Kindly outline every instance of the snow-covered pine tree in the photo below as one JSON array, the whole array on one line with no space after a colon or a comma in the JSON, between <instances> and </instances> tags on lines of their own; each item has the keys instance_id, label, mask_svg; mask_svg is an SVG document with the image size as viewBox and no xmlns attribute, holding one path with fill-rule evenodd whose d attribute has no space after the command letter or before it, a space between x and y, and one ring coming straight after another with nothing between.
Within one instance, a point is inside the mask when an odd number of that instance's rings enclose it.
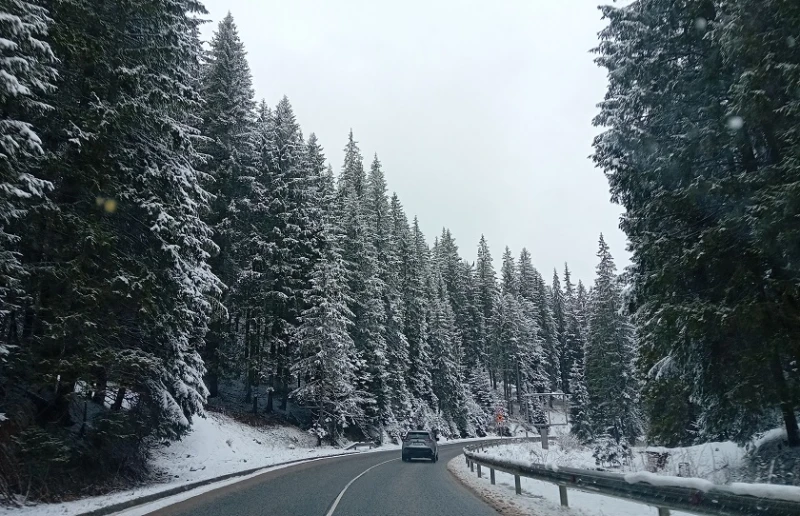
<instances>
[{"instance_id":1,"label":"snow-covered pine tree","mask_svg":"<svg viewBox=\"0 0 800 516\"><path fill-rule=\"evenodd\" d=\"M385 315L383 300L384 284L380 277L369 210L367 204L368 186L361 153L351 131L348 138L342 172L339 177L337 197L338 220L343 234L343 257L348 269L348 285L352 298L350 307L354 317L351 332L357 349L363 356L366 369L359 372L362 390L373 396L375 401L366 407L367 418L371 425L377 426L390 417L389 397L386 388L387 365Z\"/></svg>"},{"instance_id":2,"label":"snow-covered pine tree","mask_svg":"<svg viewBox=\"0 0 800 516\"><path fill-rule=\"evenodd\" d=\"M248 178L255 176L255 106L251 75L245 49L230 11L219 24L213 36L203 65L200 84L203 103L199 115L202 121L201 130L204 137L197 149L206 156L199 167L205 178L205 187L214 197L204 219L214 231L214 239L219 251L210 258L212 270L228 286L223 297L214 300L213 314L203 356L207 368L206 383L212 396L217 394L219 377L239 362L233 358L242 354L235 349L236 337L230 326L240 308L235 306L238 290L236 286L240 273L240 266L233 250L243 236L237 222L246 225L246 221L236 214L240 200L246 198L252 185ZM231 364L224 357L234 360Z\"/></svg>"},{"instance_id":3,"label":"snow-covered pine tree","mask_svg":"<svg viewBox=\"0 0 800 516\"><path fill-rule=\"evenodd\" d=\"M508 246L506 245L502 259L500 291L502 295L510 294L516 297L519 293L519 285L517 265L513 256Z\"/></svg>"},{"instance_id":4,"label":"snow-covered pine tree","mask_svg":"<svg viewBox=\"0 0 800 516\"><path fill-rule=\"evenodd\" d=\"M589 295L584 285L581 280L579 280L576 288L575 307L575 313L580 331L582 336L583 346L585 349L586 338L588 334L588 319L589 299Z\"/></svg>"},{"instance_id":5,"label":"snow-covered pine tree","mask_svg":"<svg viewBox=\"0 0 800 516\"><path fill-rule=\"evenodd\" d=\"M51 107L41 97L53 91L55 79L55 57L46 39L51 21L47 9L38 2L19 0L10 0L0 5L0 32L4 39L0 56L0 67L4 74L4 80L0 81L0 108L4 116L0 120L0 360L12 350L9 345L18 347L18 312L27 293L21 281L26 274L24 265L20 261L18 242L24 233L20 220L32 203L40 203L52 184L34 175L31 161L43 156L42 142L37 132L36 124ZM6 382L3 374L0 381Z\"/></svg>"},{"instance_id":6,"label":"snow-covered pine tree","mask_svg":"<svg viewBox=\"0 0 800 516\"><path fill-rule=\"evenodd\" d=\"M537 272L533 266L530 252L525 248L523 248L518 259L518 288L520 296L524 299L532 302L536 297L536 278Z\"/></svg>"},{"instance_id":7,"label":"snow-covered pine tree","mask_svg":"<svg viewBox=\"0 0 800 516\"><path fill-rule=\"evenodd\" d=\"M273 111L268 127L270 134L266 141L268 151L266 155L269 231L266 235L265 266L267 312L264 331L268 338L269 353L273 362L273 388L281 397L281 409L286 410L290 388L290 366L297 357L297 342L295 334L299 315L306 305L305 298L309 285L309 275L319 257L319 202L315 188L315 171L306 165L306 149L291 104L285 95ZM251 356L257 356L263 351L258 344L251 352Z\"/></svg>"},{"instance_id":8,"label":"snow-covered pine tree","mask_svg":"<svg viewBox=\"0 0 800 516\"><path fill-rule=\"evenodd\" d=\"M597 271L590 314L590 329L585 360L585 372L591 418L591 433L595 435L609 434L619 443L625 440L630 444L640 435L642 428L638 408L638 384L633 366L635 357L633 327L622 311L621 300L621 290L615 264L602 234L599 243Z\"/></svg>"},{"instance_id":9,"label":"snow-covered pine tree","mask_svg":"<svg viewBox=\"0 0 800 516\"><path fill-rule=\"evenodd\" d=\"M311 279L312 287L306 298L310 305L300 316L301 323L297 331L300 358L292 367L292 373L305 380L303 385L294 391L293 396L313 409L314 416L314 431L320 439L326 435L334 445L342 429L352 425L360 426L364 424L364 411L365 393L359 391L357 376L361 360L348 330L352 315L347 306L346 270L338 250L332 233L327 248L315 264ZM330 233L334 232L335 228L329 228Z\"/></svg>"},{"instance_id":10,"label":"snow-covered pine tree","mask_svg":"<svg viewBox=\"0 0 800 516\"><path fill-rule=\"evenodd\" d=\"M602 9L610 24L600 34L597 63L608 70L611 85L595 124L608 128L595 140L595 161L606 172L614 199L624 205L626 214L620 225L629 237L635 273L636 301L643 353L642 374L668 364L700 403L700 439L747 439L782 420L792 446L800 446L796 412L800 374L793 364L798 354L797 339L786 337L797 332L799 305L786 299L797 299L797 226L790 223L798 177L794 173L798 156L797 44L792 31L799 17L794 4L776 1L718 2L673 2L656 0ZM641 59L642 54L668 53L672 59ZM656 80L660 86L645 91L640 86ZM658 116L640 117L646 111Z\"/></svg>"},{"instance_id":11,"label":"snow-covered pine tree","mask_svg":"<svg viewBox=\"0 0 800 516\"><path fill-rule=\"evenodd\" d=\"M428 316L429 340L431 360L430 365L433 391L437 398L442 415L450 425L449 434L468 435L473 431L467 406L470 397L465 387L462 365L463 354L459 332L455 324L455 318L439 265L435 263L432 267L429 286L430 308Z\"/></svg>"},{"instance_id":12,"label":"snow-covered pine tree","mask_svg":"<svg viewBox=\"0 0 800 516\"><path fill-rule=\"evenodd\" d=\"M542 344L542 357L544 361L544 370L548 380L548 391L553 392L562 391L560 365L559 344L557 330L551 306L549 292L544 280L538 271L533 268L533 297L531 301L536 311L536 321L539 327Z\"/></svg>"},{"instance_id":13,"label":"snow-covered pine tree","mask_svg":"<svg viewBox=\"0 0 800 516\"><path fill-rule=\"evenodd\" d=\"M56 73L53 67L56 60L46 39L51 20L47 9L38 2L16 0L4 3L0 8L0 29L5 41L0 59L5 76L0 86L0 104L3 114L0 124L0 359L11 351L7 344L16 345L12 340L16 331L15 309L20 309L20 298L26 296L20 281L25 274L24 267L20 262L16 244L21 236L15 232L24 230L16 226L32 202L40 203L52 184L33 175L29 167L31 160L39 157L44 153L35 124L51 107L42 100L42 96L53 90Z\"/></svg>"},{"instance_id":14,"label":"snow-covered pine tree","mask_svg":"<svg viewBox=\"0 0 800 516\"><path fill-rule=\"evenodd\" d=\"M504 394L507 404L509 415L514 413L511 406L511 383L515 384L518 390L521 386L516 383L516 364L513 362L517 349L521 347L522 317L517 300L519 288L516 263L510 250L506 245L502 259L501 271L500 296L496 302L504 304L496 313L504 314L511 321L510 325L513 329L506 331L499 328L492 328L495 335L488 350L490 358L490 366L495 375L503 381ZM493 317L492 324L498 323L498 319ZM508 321L502 323L508 325Z\"/></svg>"},{"instance_id":15,"label":"snow-covered pine tree","mask_svg":"<svg viewBox=\"0 0 800 516\"><path fill-rule=\"evenodd\" d=\"M25 218L31 235L19 244L25 259L38 264L26 280L26 289L38 301L28 307L22 335L37 346L24 345L31 355L29 392L37 392L39 425L23 435L46 436L78 464L92 465L80 474L71 466L68 474L62 470L64 455L47 456L49 471L67 483L78 477L82 485L107 471L139 467L144 456L140 447L151 437L175 438L188 431L192 416L201 413L207 392L203 384L204 367L199 355L210 314L209 296L217 294L221 286L206 263L213 246L210 230L200 217L209 200L194 165L199 159L192 145L197 129L186 124L186 113L197 109L200 98L186 66L196 55L193 14L203 10L199 3L188 0L164 0L157 2L95 3L64 1L54 11L50 43L59 60L60 88L45 99L54 108L42 127L52 150L36 168L35 176L54 182L50 198L55 210L42 210ZM84 422L74 420L70 401L82 395L95 404ZM41 479L32 479L31 493L37 493ZM125 450L124 455L108 455L110 449ZM87 104L87 91L94 100Z\"/></svg>"},{"instance_id":16,"label":"snow-covered pine tree","mask_svg":"<svg viewBox=\"0 0 800 516\"><path fill-rule=\"evenodd\" d=\"M556 333L560 378L559 384L564 392L569 393L569 375L572 368L572 351L570 344L568 323L569 317L569 309L567 299L563 290L556 270L554 268L552 284L550 291L550 305L552 310Z\"/></svg>"},{"instance_id":17,"label":"snow-covered pine tree","mask_svg":"<svg viewBox=\"0 0 800 516\"><path fill-rule=\"evenodd\" d=\"M449 229L444 228L439 240L439 264L441 272L447 291L449 300L456 319L456 325L461 335L463 348L471 351L475 348L475 344L472 340L474 334L470 330L471 323L470 302L468 296L469 284L473 280L465 275L465 270L462 265L462 261L458 253L458 246Z\"/></svg>"},{"instance_id":18,"label":"snow-covered pine tree","mask_svg":"<svg viewBox=\"0 0 800 516\"><path fill-rule=\"evenodd\" d=\"M566 312L566 348L569 354L570 376L575 362L583 363L585 336L584 323L586 316L582 305L583 301L579 299L580 292L571 281L571 274L567 264L565 262L564 277L564 296ZM583 285L579 283L579 289L583 289ZM571 383L568 387L572 393Z\"/></svg>"},{"instance_id":19,"label":"snow-covered pine tree","mask_svg":"<svg viewBox=\"0 0 800 516\"><path fill-rule=\"evenodd\" d=\"M388 415L394 420L384 419L383 423L398 428L397 423L408 424L411 413L410 395L407 388L405 375L408 367L408 341L403 333L404 325L404 314L401 295L401 283L399 270L398 239L408 235L395 235L395 228L402 233L405 218L397 195L393 196L391 205L387 196L386 181L377 155L375 155L367 181L366 207L371 228L372 241L375 251L377 275L381 283L381 295L383 304L386 351L386 380L383 386L384 393L378 399L387 399Z\"/></svg>"},{"instance_id":20,"label":"snow-covered pine tree","mask_svg":"<svg viewBox=\"0 0 800 516\"><path fill-rule=\"evenodd\" d=\"M498 379L489 366L488 354L490 347L491 338L489 324L494 312L494 304L498 291L496 275L490 250L485 238L482 234L478 247L478 252L475 270L475 279L477 302L481 319L479 326L480 353L487 358L483 362L488 368L493 388L496 388Z\"/></svg>"},{"instance_id":21,"label":"snow-covered pine tree","mask_svg":"<svg viewBox=\"0 0 800 516\"><path fill-rule=\"evenodd\" d=\"M409 343L409 366L407 376L408 387L413 397L428 406L429 410L435 410L438 406L438 400L433 393L430 365L431 361L427 315L430 309L430 300L427 294L428 277L430 269L429 249L419 226L418 220L415 216L408 240L401 239L399 243L401 263L400 267L405 318L405 326L404 333Z\"/></svg>"},{"instance_id":22,"label":"snow-covered pine tree","mask_svg":"<svg viewBox=\"0 0 800 516\"><path fill-rule=\"evenodd\" d=\"M524 383L525 393L546 392L550 390L550 382L546 369L545 344L548 337L547 328L540 327L541 322L551 320L543 316L542 311L537 303L538 298L538 273L532 264L530 252L523 247L518 260L517 277L520 299L520 306L527 330L523 353L526 358L521 365L524 375ZM534 423L542 423L546 418L541 405L541 400L530 398L526 404L527 414Z\"/></svg>"},{"instance_id":23,"label":"snow-covered pine tree","mask_svg":"<svg viewBox=\"0 0 800 516\"><path fill-rule=\"evenodd\" d=\"M463 289L465 306L462 325L459 329L462 336L462 346L464 350L464 370L473 398L478 404L489 419L493 416L494 404L488 406L486 401L495 399L485 362L487 357L481 351L481 332L483 328L483 318L478 302L474 266L462 259L459 265L461 280L457 283Z\"/></svg>"},{"instance_id":24,"label":"snow-covered pine tree","mask_svg":"<svg viewBox=\"0 0 800 516\"><path fill-rule=\"evenodd\" d=\"M571 395L569 405L571 427L570 431L574 435L583 443L590 442L593 436L592 431L592 418L590 411L589 400L584 372L583 353L581 353L580 357L574 361L570 375L570 381Z\"/></svg>"}]
</instances>

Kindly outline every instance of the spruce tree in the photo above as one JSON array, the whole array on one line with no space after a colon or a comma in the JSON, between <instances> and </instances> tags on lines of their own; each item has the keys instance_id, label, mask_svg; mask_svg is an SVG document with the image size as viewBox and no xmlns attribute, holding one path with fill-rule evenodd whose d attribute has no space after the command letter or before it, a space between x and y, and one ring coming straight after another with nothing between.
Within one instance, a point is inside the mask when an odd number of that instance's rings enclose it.
<instances>
[{"instance_id":1,"label":"spruce tree","mask_svg":"<svg viewBox=\"0 0 800 516\"><path fill-rule=\"evenodd\" d=\"M593 437L592 426L592 417L590 413L589 399L584 371L585 370L583 352L580 356L574 361L570 375L570 381L571 395L569 403L570 419L571 426L570 431L574 435L583 443L591 441Z\"/></svg>"},{"instance_id":2,"label":"spruce tree","mask_svg":"<svg viewBox=\"0 0 800 516\"><path fill-rule=\"evenodd\" d=\"M550 378L547 372L547 356L548 342L552 337L552 319L539 303L541 299L539 276L531 261L531 255L527 249L523 247L518 260L518 285L521 311L528 329L524 349L519 355L526 357L518 364L524 372L523 379L523 387L526 394L551 391L550 384ZM547 419L541 406L541 400L530 397L526 403L526 410L531 422L541 423Z\"/></svg>"},{"instance_id":3,"label":"spruce tree","mask_svg":"<svg viewBox=\"0 0 800 516\"><path fill-rule=\"evenodd\" d=\"M231 327L231 312L238 309L234 306L240 269L234 249L242 237L237 222L244 224L248 222L237 216L237 204L248 196L249 183L246 178L254 176L255 154L255 106L251 75L245 49L230 11L220 23L212 38L202 71L200 85L204 102L198 114L202 122L201 130L204 137L198 148L205 156L200 169L206 178L205 187L214 197L204 219L214 231L214 240L219 250L210 260L213 272L228 286L224 296L215 301L213 315L203 357L208 370L206 382L213 397L217 394L219 377L229 368L223 357L234 355L233 343L235 339Z\"/></svg>"},{"instance_id":4,"label":"spruce tree","mask_svg":"<svg viewBox=\"0 0 800 516\"><path fill-rule=\"evenodd\" d=\"M211 309L210 296L218 295L221 285L206 263L213 246L210 229L200 218L210 199L194 166L200 159L193 145L199 130L187 123L187 113L196 112L200 99L187 65L196 55L194 14L203 8L193 1L166 0L155 4L145 2L111 3L58 2L51 14L50 46L58 58L59 88L42 100L54 107L39 132L49 151L30 174L54 184L49 196L53 209L31 211L24 217L27 236L18 243L23 262L32 266L23 286L33 302L25 305L19 344L30 358L23 382L27 391L38 393L19 407L32 403L38 415L33 427L20 434L17 445L28 446L27 439L45 436L61 451L45 458L54 475L61 470L66 483L141 466L145 444L155 438L176 438L188 431L193 416L202 413L207 392L202 380L205 370L200 355ZM75 421L70 406L81 397L93 406L85 420ZM126 450L127 458L107 453L109 449ZM30 36L27 41L41 51L47 49ZM34 494L42 486L28 485Z\"/></svg>"},{"instance_id":5,"label":"spruce tree","mask_svg":"<svg viewBox=\"0 0 800 516\"><path fill-rule=\"evenodd\" d=\"M361 360L348 330L351 314L347 306L346 279L345 267L338 250L335 238L332 233L324 254L315 264L311 281L312 287L307 297L310 307L303 311L297 333L299 344L299 358L292 367L293 373L305 379L303 385L292 393L296 399L309 405L314 413L313 430L320 439L327 436L334 445L342 429L352 425L361 426L364 422L364 394L358 390L357 375ZM329 227L331 233L336 230Z\"/></svg>"},{"instance_id":6,"label":"spruce tree","mask_svg":"<svg viewBox=\"0 0 800 516\"><path fill-rule=\"evenodd\" d=\"M494 305L498 290L496 280L496 275L491 254L485 238L482 234L478 247L478 254L476 264L475 276L477 304L480 313L479 330L479 350L484 363L489 369L490 377L494 388L496 388L498 380L495 373L491 368L488 361L491 338L489 325L494 312Z\"/></svg>"},{"instance_id":7,"label":"spruce tree","mask_svg":"<svg viewBox=\"0 0 800 516\"><path fill-rule=\"evenodd\" d=\"M285 411L288 401L291 363L296 359L297 343L295 332L300 314L306 305L306 294L309 287L308 278L314 264L319 258L318 231L318 201L314 187L314 172L305 165L306 150L291 104L285 95L273 111L268 128L266 163L268 202L269 231L266 236L265 261L266 295L267 311L264 331L269 337L270 354L273 360L273 389L281 395L281 409ZM259 339L255 339L248 354L252 363L262 352ZM255 374L251 380L256 380L259 375Z\"/></svg>"},{"instance_id":8,"label":"spruce tree","mask_svg":"<svg viewBox=\"0 0 800 516\"><path fill-rule=\"evenodd\" d=\"M463 355L460 336L455 324L455 318L438 264L432 267L429 288L431 303L428 319L431 365L432 386L443 416L450 425L451 432L457 435L468 435L470 428L470 415L467 408L469 395L465 388L462 364Z\"/></svg>"},{"instance_id":9,"label":"spruce tree","mask_svg":"<svg viewBox=\"0 0 800 516\"><path fill-rule=\"evenodd\" d=\"M433 409L439 404L432 388L431 363L428 322L426 317L429 311L430 300L426 291L430 266L429 250L419 226L417 218L415 216L408 241L400 240L401 258L401 274L403 297L405 312L405 328L404 333L409 343L409 366L407 376L407 383L412 396L428 405L429 409Z\"/></svg>"},{"instance_id":10,"label":"spruce tree","mask_svg":"<svg viewBox=\"0 0 800 516\"><path fill-rule=\"evenodd\" d=\"M393 231L395 224L403 225L400 220L394 221L392 216L401 217L401 213L394 213L402 209L396 196L390 202L387 195L385 177L376 154L367 181L366 208L369 216L370 232L375 253L377 276L380 281L384 318L384 336L386 348L386 380L382 386L383 392L378 399L386 399L387 410L386 414L397 421L408 421L411 409L405 378L405 374L408 367L408 341L403 333L404 317L400 288L398 244ZM396 423L387 419L384 423Z\"/></svg>"},{"instance_id":11,"label":"spruce tree","mask_svg":"<svg viewBox=\"0 0 800 516\"><path fill-rule=\"evenodd\" d=\"M379 425L382 419L391 419L390 401L385 385L387 378L387 366L385 312L383 301L384 284L380 277L369 208L367 204L368 186L361 153L351 131L345 149L344 165L339 178L337 197L338 218L344 235L343 246L343 257L349 270L348 285L352 296L351 309L353 316L352 336L357 349L363 356L366 368L359 372L362 389L375 398L367 407L367 417L371 424Z\"/></svg>"},{"instance_id":12,"label":"spruce tree","mask_svg":"<svg viewBox=\"0 0 800 516\"><path fill-rule=\"evenodd\" d=\"M756 432L782 421L792 446L800 446L796 411L800 376L793 364L798 355L797 324L798 299L796 229L792 223L797 159L797 52L792 31L799 17L795 4L784 2L671 2L654 0L621 7L603 7L609 25L601 33L597 62L609 71L609 90L595 124L607 128L595 141L595 160L608 177L613 199L623 204L626 214L620 225L629 237L634 267L635 299L643 350L642 373L670 363L680 383L690 388L702 411L698 418L700 439L735 439L745 442ZM656 53L671 55L672 59L648 59Z\"/></svg>"},{"instance_id":13,"label":"spruce tree","mask_svg":"<svg viewBox=\"0 0 800 516\"><path fill-rule=\"evenodd\" d=\"M34 162L43 155L42 141L38 133L37 124L51 108L42 98L53 91L56 74L54 67L56 59L46 39L52 21L46 8L38 2L15 0L3 3L0 7L0 31L4 39L0 62L4 77L0 84L0 107L4 115L0 121L0 360L19 344L17 337L19 311L27 294L22 281L26 274L25 265L20 261L19 242L25 232L20 220L31 206L42 203L52 184L35 175ZM0 381L8 381L0 375Z\"/></svg>"},{"instance_id":14,"label":"spruce tree","mask_svg":"<svg viewBox=\"0 0 800 516\"><path fill-rule=\"evenodd\" d=\"M542 345L543 368L548 379L548 391L553 392L563 391L560 365L560 353L557 328L551 305L551 298L544 280L538 271L533 269L533 298L531 302L534 306L536 322L540 330Z\"/></svg>"},{"instance_id":15,"label":"spruce tree","mask_svg":"<svg viewBox=\"0 0 800 516\"><path fill-rule=\"evenodd\" d=\"M641 423L638 411L638 384L634 370L634 338L632 325L621 311L621 290L614 262L602 235L599 242L597 273L590 315L590 329L585 360L585 372L591 417L591 430L595 435L608 434L618 443L624 440L631 444L641 432Z\"/></svg>"},{"instance_id":16,"label":"spruce tree","mask_svg":"<svg viewBox=\"0 0 800 516\"><path fill-rule=\"evenodd\" d=\"M501 274L501 278L500 290L502 295L509 294L516 297L519 293L519 284L517 266L514 258L508 246L506 246L502 259Z\"/></svg>"},{"instance_id":17,"label":"spruce tree","mask_svg":"<svg viewBox=\"0 0 800 516\"><path fill-rule=\"evenodd\" d=\"M564 392L569 393L569 375L572 368L572 350L570 344L568 323L569 315L568 301L561 286L557 271L554 268L552 285L550 291L550 305L552 310L556 333L557 347L557 352L559 364L558 368L560 373L559 385Z\"/></svg>"}]
</instances>

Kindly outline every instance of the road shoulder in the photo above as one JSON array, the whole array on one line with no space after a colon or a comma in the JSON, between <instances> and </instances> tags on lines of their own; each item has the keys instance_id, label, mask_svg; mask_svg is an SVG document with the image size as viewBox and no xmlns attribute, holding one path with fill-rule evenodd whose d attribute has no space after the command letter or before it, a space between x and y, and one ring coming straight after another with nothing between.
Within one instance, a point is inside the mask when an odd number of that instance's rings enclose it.
<instances>
[{"instance_id":1,"label":"road shoulder","mask_svg":"<svg viewBox=\"0 0 800 516\"><path fill-rule=\"evenodd\" d=\"M503 516L549 516L557 514L562 516L573 513L562 511L557 512L550 510L546 503L542 506L541 501L524 496L516 497L513 490L513 486L506 486L501 484L491 485L488 477L490 472L485 470L483 478L478 478L476 472L471 471L465 462L463 453L450 460L447 465L447 469L455 478L459 482L475 495L481 499Z\"/></svg>"}]
</instances>

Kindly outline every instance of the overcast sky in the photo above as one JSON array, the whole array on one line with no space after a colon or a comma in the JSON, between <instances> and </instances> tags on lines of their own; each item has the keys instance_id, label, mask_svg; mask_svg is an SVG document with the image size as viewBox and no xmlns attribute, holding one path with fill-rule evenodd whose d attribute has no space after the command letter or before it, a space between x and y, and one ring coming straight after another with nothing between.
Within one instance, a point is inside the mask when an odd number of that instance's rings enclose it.
<instances>
[{"instance_id":1,"label":"overcast sky","mask_svg":"<svg viewBox=\"0 0 800 516\"><path fill-rule=\"evenodd\" d=\"M595 66L590 49L596 45L598 32L604 24L596 7L602 0L503 0L495 2L456 0L339 0L333 1L205 0L212 22L205 26L204 37L207 41L228 10L232 12L249 55L256 95L273 105L286 93L305 134L316 132L335 171L340 171L348 130L352 128L368 166L377 151L391 190L397 192L410 218L417 215L430 244L444 226L450 228L464 257L474 261L480 234L487 236L497 269L506 244L516 256L524 245L532 252L534 264L548 278L567 261L577 277L593 282L598 236L603 231L620 268L627 263L624 234L617 228L621 208L610 203L606 179L589 159L592 137L599 131L590 124L606 86L605 72Z\"/></svg>"}]
</instances>

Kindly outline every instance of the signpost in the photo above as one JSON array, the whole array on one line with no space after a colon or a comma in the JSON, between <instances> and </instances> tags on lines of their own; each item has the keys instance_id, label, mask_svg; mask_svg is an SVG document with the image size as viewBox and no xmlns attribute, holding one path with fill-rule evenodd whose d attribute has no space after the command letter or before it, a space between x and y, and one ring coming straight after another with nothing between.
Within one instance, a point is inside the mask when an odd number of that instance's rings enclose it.
<instances>
[{"instance_id":1,"label":"signpost","mask_svg":"<svg viewBox=\"0 0 800 516\"><path fill-rule=\"evenodd\" d=\"M504 435L503 429L505 425L505 418L504 411L502 407L498 406L495 412L495 419L497 426L501 429L500 431L501 439Z\"/></svg>"}]
</instances>

